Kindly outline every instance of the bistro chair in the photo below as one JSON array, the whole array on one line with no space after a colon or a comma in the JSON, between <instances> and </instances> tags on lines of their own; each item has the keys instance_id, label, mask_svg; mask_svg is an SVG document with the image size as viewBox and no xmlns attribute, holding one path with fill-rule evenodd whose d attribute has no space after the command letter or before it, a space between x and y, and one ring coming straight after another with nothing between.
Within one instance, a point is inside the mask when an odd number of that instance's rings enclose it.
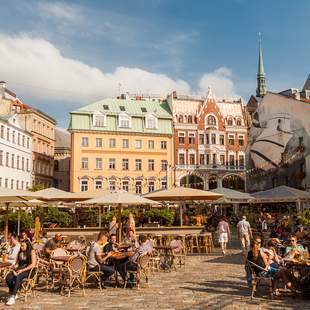
<instances>
[{"instance_id":1,"label":"bistro chair","mask_svg":"<svg viewBox=\"0 0 310 310\"><path fill-rule=\"evenodd\" d=\"M127 273L132 274L134 274L136 278L137 287L139 290L140 285L141 277L144 276L146 281L147 285L149 285L149 281L148 283L149 277L149 265L150 257L148 253L143 253L145 254L140 255L137 260L137 270L134 271L125 269L126 275ZM128 280L128 277L126 277L124 285L124 288L126 288Z\"/></svg>"},{"instance_id":2,"label":"bistro chair","mask_svg":"<svg viewBox=\"0 0 310 310\"><path fill-rule=\"evenodd\" d=\"M248 260L247 259L246 264L250 271L252 276L252 281L251 296L251 300L253 299L256 292L258 286L263 285L267 286L269 290L269 295L270 299L273 299L273 294L274 280L272 277L268 276L263 276L261 273L266 272L265 269L258 265ZM260 271L262 272L258 274L255 273L254 268L257 269L262 270Z\"/></svg>"},{"instance_id":3,"label":"bistro chair","mask_svg":"<svg viewBox=\"0 0 310 310\"><path fill-rule=\"evenodd\" d=\"M85 283L87 286L87 281L90 279L94 279L98 284L100 290L102 290L101 280L102 274L101 270L100 269L100 265L97 266L96 269L91 269L87 264L86 268Z\"/></svg>"},{"instance_id":4,"label":"bistro chair","mask_svg":"<svg viewBox=\"0 0 310 310\"><path fill-rule=\"evenodd\" d=\"M158 250L154 249L153 248L152 254L150 256L149 261L149 265L152 273L153 273L160 270L160 263L161 259Z\"/></svg>"},{"instance_id":5,"label":"bistro chair","mask_svg":"<svg viewBox=\"0 0 310 310\"><path fill-rule=\"evenodd\" d=\"M26 303L28 295L33 295L31 296L35 297L35 289L37 284L38 270L38 265L36 266L30 270L28 277L22 280L20 289L19 293L22 298L23 296Z\"/></svg>"}]
</instances>

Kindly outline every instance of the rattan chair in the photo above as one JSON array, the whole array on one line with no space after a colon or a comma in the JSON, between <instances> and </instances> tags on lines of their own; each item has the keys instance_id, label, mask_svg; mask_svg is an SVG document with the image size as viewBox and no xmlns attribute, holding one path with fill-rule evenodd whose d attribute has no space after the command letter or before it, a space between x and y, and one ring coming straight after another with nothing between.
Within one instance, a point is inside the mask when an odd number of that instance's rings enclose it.
<instances>
[{"instance_id":1,"label":"rattan chair","mask_svg":"<svg viewBox=\"0 0 310 310\"><path fill-rule=\"evenodd\" d=\"M265 269L258 265L248 260L247 259L246 263L252 275L252 280L251 295L251 299L253 299L258 286L261 285L265 284L265 286L267 286L269 290L269 293L270 299L273 299L273 294L274 280L272 277L268 276L264 276L259 273L260 274L254 273L256 272L252 269L255 268L261 270L261 272L267 271Z\"/></svg>"},{"instance_id":2,"label":"rattan chair","mask_svg":"<svg viewBox=\"0 0 310 310\"><path fill-rule=\"evenodd\" d=\"M30 270L28 277L22 280L21 285L19 292L20 297L24 297L25 302L27 302L27 299L28 295L32 295L34 298L35 294L35 290L37 283L38 269L38 265L35 266L35 267Z\"/></svg>"},{"instance_id":3,"label":"rattan chair","mask_svg":"<svg viewBox=\"0 0 310 310\"><path fill-rule=\"evenodd\" d=\"M147 285L149 285L149 267L150 255L147 253L143 253L145 254L140 255L137 260L137 270L134 271L125 269L126 275L129 274L134 274L136 278L136 281L137 286L138 290L140 286L141 277L144 276L146 281ZM126 288L128 280L128 279L127 275L124 284L124 288Z\"/></svg>"}]
</instances>

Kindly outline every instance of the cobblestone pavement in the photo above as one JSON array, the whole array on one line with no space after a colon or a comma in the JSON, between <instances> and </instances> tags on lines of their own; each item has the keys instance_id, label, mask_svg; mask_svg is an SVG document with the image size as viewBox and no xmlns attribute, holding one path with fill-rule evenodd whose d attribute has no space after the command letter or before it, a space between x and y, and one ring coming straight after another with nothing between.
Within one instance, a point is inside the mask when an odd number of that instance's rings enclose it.
<instances>
[{"instance_id":1,"label":"cobblestone pavement","mask_svg":"<svg viewBox=\"0 0 310 310\"><path fill-rule=\"evenodd\" d=\"M68 310L83 309L164 309L178 309L182 310L203 309L310 309L310 301L299 298L294 299L286 294L279 300L268 301L267 292L264 288L258 291L258 297L251 301L249 297L249 292L245 281L241 255L238 250L231 250L229 256L222 257L217 249L213 254L188 257L186 267L170 273L164 272L155 273L151 278L149 288L143 282L140 290L109 287L101 292L97 289L86 289L86 297L79 291L73 292L71 298L61 296L54 292L39 291L35 298L30 297L27 303L18 300L15 307L10 309L42 309L53 310L64 309ZM0 309L8 308L3 303L7 296L7 291L6 287L0 287L0 296L1 300Z\"/></svg>"}]
</instances>

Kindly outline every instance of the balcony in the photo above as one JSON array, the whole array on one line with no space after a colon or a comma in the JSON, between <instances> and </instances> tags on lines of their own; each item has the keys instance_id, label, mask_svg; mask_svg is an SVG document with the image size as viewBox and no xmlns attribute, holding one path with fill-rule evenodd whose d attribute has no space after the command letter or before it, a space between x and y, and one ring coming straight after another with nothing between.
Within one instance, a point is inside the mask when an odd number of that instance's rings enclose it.
<instances>
[{"instance_id":1,"label":"balcony","mask_svg":"<svg viewBox=\"0 0 310 310\"><path fill-rule=\"evenodd\" d=\"M226 164L228 165L214 164L207 164L205 165L176 165L176 169L179 170L192 170L190 171L197 170L216 170L235 171L243 171L245 170L245 166L243 165L234 165Z\"/></svg>"}]
</instances>

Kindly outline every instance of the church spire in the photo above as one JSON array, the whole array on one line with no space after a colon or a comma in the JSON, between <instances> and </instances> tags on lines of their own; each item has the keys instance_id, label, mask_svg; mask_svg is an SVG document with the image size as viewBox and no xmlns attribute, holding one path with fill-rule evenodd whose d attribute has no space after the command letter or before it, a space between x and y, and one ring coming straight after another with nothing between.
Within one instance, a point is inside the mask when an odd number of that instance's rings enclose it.
<instances>
[{"instance_id":1,"label":"church spire","mask_svg":"<svg viewBox=\"0 0 310 310\"><path fill-rule=\"evenodd\" d=\"M258 66L257 79L257 83L256 96L258 97L262 97L266 94L265 75L263 62L263 58L261 44L261 34L259 31L259 51Z\"/></svg>"}]
</instances>

